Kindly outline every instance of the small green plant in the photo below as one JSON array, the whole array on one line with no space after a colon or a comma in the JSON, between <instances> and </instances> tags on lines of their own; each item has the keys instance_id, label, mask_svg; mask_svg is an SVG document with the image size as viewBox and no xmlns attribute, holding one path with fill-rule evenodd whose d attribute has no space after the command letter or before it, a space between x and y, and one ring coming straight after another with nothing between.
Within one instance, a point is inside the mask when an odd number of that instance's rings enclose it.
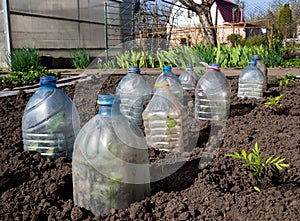
<instances>
[{"instance_id":1,"label":"small green plant","mask_svg":"<svg viewBox=\"0 0 300 221\"><path fill-rule=\"evenodd\" d=\"M272 156L268 157L266 161L263 161L263 155L259 147L258 143L257 141L249 154L247 154L246 150L242 149L241 153L235 152L231 154L226 154L226 156L231 157L236 159L240 159L245 161L245 165L251 167L254 171L253 173L259 182L260 181L266 167L271 165L275 166L276 169L280 170L284 167L288 167L290 165L282 162L286 159L279 156L275 157ZM255 190L260 191L258 187L254 187Z\"/></svg>"},{"instance_id":2,"label":"small green plant","mask_svg":"<svg viewBox=\"0 0 300 221\"><path fill-rule=\"evenodd\" d=\"M41 58L37 49L24 47L22 48L13 50L11 53L6 56L6 60L10 70L12 71L19 72L28 72L31 70L37 70L40 66Z\"/></svg>"},{"instance_id":3,"label":"small green plant","mask_svg":"<svg viewBox=\"0 0 300 221\"><path fill-rule=\"evenodd\" d=\"M277 112L281 109L283 105L280 103L283 96L284 96L282 93L281 95L274 97L267 97L268 101L264 103L264 107L265 105L266 107L271 109Z\"/></svg>"},{"instance_id":4,"label":"small green plant","mask_svg":"<svg viewBox=\"0 0 300 221\"><path fill-rule=\"evenodd\" d=\"M113 59L106 61L106 62L101 59L103 58L98 58L97 63L97 67L100 69L105 69L103 70L112 69L116 68L115 61L115 59Z\"/></svg>"},{"instance_id":5,"label":"small green plant","mask_svg":"<svg viewBox=\"0 0 300 221\"><path fill-rule=\"evenodd\" d=\"M296 80L296 76L293 74L286 74L286 75L278 77L279 81L279 85L280 87L287 86L293 86Z\"/></svg>"},{"instance_id":6,"label":"small green plant","mask_svg":"<svg viewBox=\"0 0 300 221\"><path fill-rule=\"evenodd\" d=\"M83 69L87 68L90 63L90 59L88 51L85 49L83 49L79 48L75 50L77 51L72 52L71 57L72 55L72 60L73 64L76 69Z\"/></svg>"},{"instance_id":7,"label":"small green plant","mask_svg":"<svg viewBox=\"0 0 300 221\"><path fill-rule=\"evenodd\" d=\"M295 68L300 68L300 58L293 58L291 59L290 59L286 61L285 62L283 66L286 68L290 68L288 67Z\"/></svg>"},{"instance_id":8,"label":"small green plant","mask_svg":"<svg viewBox=\"0 0 300 221\"><path fill-rule=\"evenodd\" d=\"M51 75L55 75L59 78L60 73L50 73L45 67L41 66L40 66L36 68L32 67L27 71L26 72L22 71L13 71L8 74L10 75L0 76L0 87L1 89L6 88L17 87L19 86L30 85L38 83L41 76Z\"/></svg>"}]
</instances>

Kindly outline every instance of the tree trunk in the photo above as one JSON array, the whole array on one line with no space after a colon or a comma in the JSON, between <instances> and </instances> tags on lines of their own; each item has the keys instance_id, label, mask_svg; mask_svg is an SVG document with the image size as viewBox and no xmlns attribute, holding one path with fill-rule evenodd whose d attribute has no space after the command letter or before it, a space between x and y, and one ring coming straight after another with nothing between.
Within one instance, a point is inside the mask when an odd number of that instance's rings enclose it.
<instances>
[{"instance_id":1,"label":"tree trunk","mask_svg":"<svg viewBox=\"0 0 300 221\"><path fill-rule=\"evenodd\" d=\"M202 3L198 4L194 1L196 0L179 0L182 4L190 10L196 13L199 17L201 28L200 28L204 42L204 44L208 45L209 44L215 46L217 45L215 28L214 29L210 12L211 7L214 2L214 0L205 0L199 1ZM199 0L197 0L198 3Z\"/></svg>"}]
</instances>

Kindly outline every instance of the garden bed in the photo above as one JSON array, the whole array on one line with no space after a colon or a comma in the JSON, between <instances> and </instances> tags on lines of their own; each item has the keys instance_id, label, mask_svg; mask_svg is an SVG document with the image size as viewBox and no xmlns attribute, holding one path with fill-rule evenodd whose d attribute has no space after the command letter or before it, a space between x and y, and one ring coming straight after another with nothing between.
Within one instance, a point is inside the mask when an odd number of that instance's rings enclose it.
<instances>
[{"instance_id":1,"label":"garden bed","mask_svg":"<svg viewBox=\"0 0 300 221\"><path fill-rule=\"evenodd\" d=\"M204 121L201 125L199 137L196 147L188 154L172 157L167 166L186 161L177 172L166 178L152 183L152 194L144 200L131 204L128 208L121 210L112 209L109 214L101 214L95 217L91 212L74 205L72 193L72 174L71 161L65 158L54 160L43 158L37 153L23 151L23 147L21 131L21 120L25 106L32 93L27 94L21 90L17 95L0 98L0 122L1 126L0 145L1 149L0 156L0 220L131 220L259 220L300 220L300 83L297 79L295 86L279 88L277 78L270 78L268 84L269 88L266 96L276 96L283 92L282 102L284 106L281 112L277 113L265 107L266 97L260 100L237 98L237 77L229 78L231 85L231 113L226 123L226 128L222 144L211 162L205 167L199 169L199 161L206 157L205 146L208 141L209 127ZM62 88L69 96L78 102L83 101L91 103L89 108L85 103L78 107L83 124L96 113L96 97L86 90L94 90L98 93L114 93L116 85L123 75L115 74L101 80L102 88L98 88L100 84L85 84L80 82L75 85L66 85ZM290 166L280 171L269 169L265 170L265 175L259 183L246 165L240 160L236 160L225 156L225 154L244 149L249 152L257 140L265 159L271 155L283 157ZM160 158L165 157L165 153L150 149L149 156L154 168L162 169L155 164ZM262 192L255 191L253 186L258 186ZM153 81L155 76L149 76L148 80Z\"/></svg>"}]
</instances>

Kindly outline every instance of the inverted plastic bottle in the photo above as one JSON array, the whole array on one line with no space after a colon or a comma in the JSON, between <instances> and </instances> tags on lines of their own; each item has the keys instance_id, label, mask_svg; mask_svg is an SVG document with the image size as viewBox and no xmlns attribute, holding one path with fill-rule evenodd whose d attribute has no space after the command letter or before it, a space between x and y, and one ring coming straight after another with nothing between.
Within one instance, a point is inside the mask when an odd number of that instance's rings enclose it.
<instances>
[{"instance_id":1,"label":"inverted plastic bottle","mask_svg":"<svg viewBox=\"0 0 300 221\"><path fill-rule=\"evenodd\" d=\"M56 87L56 76L46 76L40 78L40 87L33 95L28 102L25 108L22 120L22 133L24 146L24 150L29 151L37 151L43 156L54 158L62 156L70 158L72 157L73 146L76 136L80 129L80 118L77 110L71 99L60 89Z\"/></svg>"},{"instance_id":2,"label":"inverted plastic bottle","mask_svg":"<svg viewBox=\"0 0 300 221\"><path fill-rule=\"evenodd\" d=\"M195 71L194 70L193 66L187 66L184 72L183 71L179 77L179 79L181 83L184 90L189 91L194 91L198 81L198 77Z\"/></svg>"},{"instance_id":3,"label":"inverted plastic bottle","mask_svg":"<svg viewBox=\"0 0 300 221\"><path fill-rule=\"evenodd\" d=\"M183 152L185 147L188 145L188 131L187 110L177 99L170 91L168 81L166 80L158 84L157 82L155 85L155 92L153 96L148 105L143 113L143 118L147 143L147 145L156 149L167 151L178 152Z\"/></svg>"},{"instance_id":4,"label":"inverted plastic bottle","mask_svg":"<svg viewBox=\"0 0 300 221\"><path fill-rule=\"evenodd\" d=\"M121 113L129 119L133 120L137 125L142 125L142 113L146 105L151 98L152 94L152 89L146 80L142 76L140 73L140 68L136 66L131 66L128 70L128 74L124 76L117 86L116 91L116 95L119 96L121 101L120 108Z\"/></svg>"},{"instance_id":5,"label":"inverted plastic bottle","mask_svg":"<svg viewBox=\"0 0 300 221\"><path fill-rule=\"evenodd\" d=\"M264 78L263 74L256 66L256 62L255 60L251 60L248 65L242 72L239 77L238 88L238 97L245 98L245 97L250 98L254 98L258 99L262 98L263 94L264 84Z\"/></svg>"},{"instance_id":6,"label":"inverted plastic bottle","mask_svg":"<svg viewBox=\"0 0 300 221\"><path fill-rule=\"evenodd\" d=\"M229 114L230 106L230 85L227 80L225 75L220 71L220 64L212 64L208 67L208 71L199 79L195 91L195 114L197 119L206 120L218 121L227 119Z\"/></svg>"},{"instance_id":7,"label":"inverted plastic bottle","mask_svg":"<svg viewBox=\"0 0 300 221\"><path fill-rule=\"evenodd\" d=\"M253 55L252 60L255 60L256 62L256 67L263 73L264 79L264 86L263 91L265 92L267 89L267 83L268 79L267 74L267 68L263 62L262 63L261 59L259 55Z\"/></svg>"},{"instance_id":8,"label":"inverted plastic bottle","mask_svg":"<svg viewBox=\"0 0 300 221\"><path fill-rule=\"evenodd\" d=\"M169 89L171 92L180 103L183 104L183 88L179 79L172 71L171 66L164 66L163 68L163 72L159 75L155 83L156 84L162 84L166 80L169 86ZM156 89L154 86L154 94Z\"/></svg>"},{"instance_id":9,"label":"inverted plastic bottle","mask_svg":"<svg viewBox=\"0 0 300 221\"><path fill-rule=\"evenodd\" d=\"M143 134L136 124L130 121L119 112L119 102L113 95L105 94L98 96L98 101L99 109L98 114L83 126L78 135L75 142L72 163L73 189L73 196L75 204L85 208L96 215L100 214L101 212L108 213L111 208L122 209L128 207L130 203L143 199L150 194L150 177L147 145Z\"/></svg>"}]
</instances>

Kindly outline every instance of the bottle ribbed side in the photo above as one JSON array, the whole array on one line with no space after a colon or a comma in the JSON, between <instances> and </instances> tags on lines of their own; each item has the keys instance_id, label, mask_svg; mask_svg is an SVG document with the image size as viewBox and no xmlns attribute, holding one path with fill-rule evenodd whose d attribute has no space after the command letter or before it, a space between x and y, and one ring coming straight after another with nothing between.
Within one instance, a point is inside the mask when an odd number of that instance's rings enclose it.
<instances>
[{"instance_id":1,"label":"bottle ribbed side","mask_svg":"<svg viewBox=\"0 0 300 221\"><path fill-rule=\"evenodd\" d=\"M250 98L254 98L259 99L263 97L263 94L264 84L260 82L256 83L239 83L238 92L238 97L244 98L245 97Z\"/></svg>"},{"instance_id":2,"label":"bottle ribbed side","mask_svg":"<svg viewBox=\"0 0 300 221\"><path fill-rule=\"evenodd\" d=\"M25 109L22 121L22 133L24 146L24 150L33 151L37 151L43 156L55 158L62 156L71 158L76 134L78 133L80 125L79 115L75 107L70 98L59 89L55 88L48 91L50 93L43 93L47 96L40 97L38 93L32 96L31 101L29 101Z\"/></svg>"},{"instance_id":3,"label":"bottle ribbed side","mask_svg":"<svg viewBox=\"0 0 300 221\"><path fill-rule=\"evenodd\" d=\"M146 144L141 143L138 148L130 145L115 132L117 128L128 141L135 139L128 127L128 120L119 113L115 113L111 115L97 115L88 122L80 131L75 142L72 162L73 194L74 203L91 211L96 215L103 213L109 213L111 208L122 209L127 208L129 204L143 199L150 194L150 178L148 165L148 153ZM118 124L114 127L113 121ZM119 111L117 107L115 111ZM145 148L141 148L144 144ZM146 165L144 167L138 165Z\"/></svg>"}]
</instances>

